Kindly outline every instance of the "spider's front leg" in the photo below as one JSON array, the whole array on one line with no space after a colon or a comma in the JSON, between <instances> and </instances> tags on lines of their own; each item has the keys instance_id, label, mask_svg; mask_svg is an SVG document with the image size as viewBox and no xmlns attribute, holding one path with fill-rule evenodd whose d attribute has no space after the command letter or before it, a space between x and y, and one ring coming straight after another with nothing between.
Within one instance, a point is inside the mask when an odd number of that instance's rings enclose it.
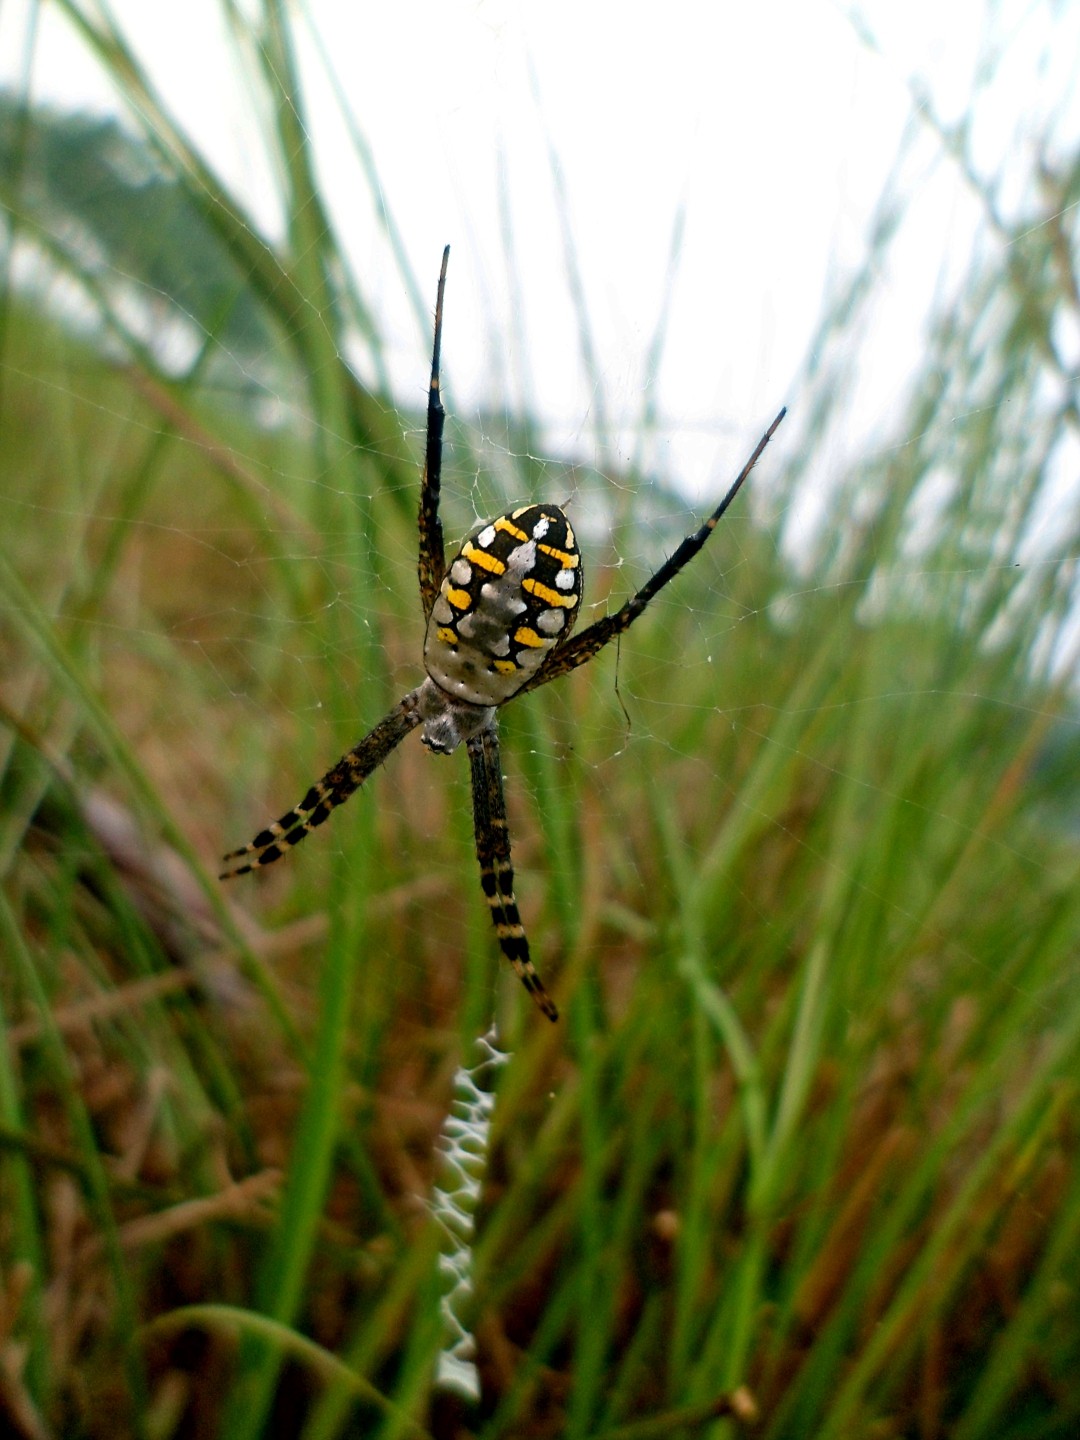
<instances>
[{"instance_id":1,"label":"spider's front leg","mask_svg":"<svg viewBox=\"0 0 1080 1440\"><path fill-rule=\"evenodd\" d=\"M315 828L326 820L332 811L350 797L370 774L423 718L418 689L404 697L394 709L329 771L311 787L298 805L263 830L247 845L222 857L227 868L218 876L223 880L235 878L278 860Z\"/></svg>"},{"instance_id":2,"label":"spider's front leg","mask_svg":"<svg viewBox=\"0 0 1080 1440\"><path fill-rule=\"evenodd\" d=\"M558 1020L558 1011L531 961L528 943L518 910L515 894L496 720L492 720L478 733L467 740L471 771L476 849L481 872L481 882L502 951L540 1010L552 1021Z\"/></svg>"}]
</instances>

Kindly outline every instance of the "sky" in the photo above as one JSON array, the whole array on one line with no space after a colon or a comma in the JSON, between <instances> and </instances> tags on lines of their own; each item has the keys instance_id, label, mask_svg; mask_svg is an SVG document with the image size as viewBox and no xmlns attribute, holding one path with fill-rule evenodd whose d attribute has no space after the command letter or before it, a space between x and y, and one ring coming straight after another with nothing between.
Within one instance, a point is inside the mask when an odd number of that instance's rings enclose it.
<instances>
[{"instance_id":1,"label":"sky","mask_svg":"<svg viewBox=\"0 0 1080 1440\"><path fill-rule=\"evenodd\" d=\"M614 465L637 456L646 405L660 420L645 461L693 495L709 494L783 402L797 415L800 385L822 303L863 260L869 223L903 146L907 218L882 283L849 417L848 447L887 421L917 363L928 311L946 300L985 231L985 212L934 128L959 121L977 93L971 150L984 174L998 175L1052 107L1080 131L1072 74L1080 51L1080 21L1019 0L881 3L848 8L818 0L764 0L754 5L668 0L663 10L606 3L431 0L376 8L333 0L294 5L310 130L332 216L383 333L392 385L401 399L419 401L424 388L430 307L443 243L453 245L443 353L451 403L464 415L501 403L543 416L551 452ZM262 145L265 100L223 24L220 0L189 0L183 7L114 0L112 12L174 113L268 234L281 230L273 161ZM82 41L54 7L11 0L0 9L0 80L65 108L116 111L118 103ZM377 214L377 199L392 213L423 306L416 308ZM342 106L372 152L379 195L358 161ZM574 294L590 335L586 354ZM662 316L663 349L651 364Z\"/></svg>"}]
</instances>

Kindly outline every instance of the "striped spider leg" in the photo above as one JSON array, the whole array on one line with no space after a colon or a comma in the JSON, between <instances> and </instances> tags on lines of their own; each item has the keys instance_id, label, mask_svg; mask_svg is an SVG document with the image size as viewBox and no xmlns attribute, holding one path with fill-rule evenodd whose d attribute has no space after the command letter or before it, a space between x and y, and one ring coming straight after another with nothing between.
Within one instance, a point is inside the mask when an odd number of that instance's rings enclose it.
<instances>
[{"instance_id":1,"label":"striped spider leg","mask_svg":"<svg viewBox=\"0 0 1080 1440\"><path fill-rule=\"evenodd\" d=\"M428 402L425 461L420 491L418 577L425 623L424 680L307 792L301 803L259 833L250 844L226 855L222 880L242 875L276 861L342 804L414 728L421 727L421 741L435 754L450 754L464 743L470 759L476 846L482 885L500 947L540 1010L554 1022L559 1014L532 963L516 900L497 729L497 710L512 698L577 668L630 626L654 597L702 548L768 443L786 412L780 411L720 504L629 601L570 640L584 588L581 559L572 527L562 509L549 504L519 506L474 530L447 568L439 513L444 413L440 390L440 357L444 294L449 247L444 250L438 285Z\"/></svg>"},{"instance_id":2,"label":"striped spider leg","mask_svg":"<svg viewBox=\"0 0 1080 1440\"><path fill-rule=\"evenodd\" d=\"M301 802L263 830L247 845L225 855L222 862L227 867L218 878L226 881L275 862L326 820L332 811L350 797L370 774L422 719L418 691L413 691L401 700L385 718L329 771L309 789Z\"/></svg>"},{"instance_id":3,"label":"striped spider leg","mask_svg":"<svg viewBox=\"0 0 1080 1440\"><path fill-rule=\"evenodd\" d=\"M251 843L222 857L226 868L218 878L231 879L272 863L328 818L329 814L353 794L368 776L425 717L418 690L411 692L362 740L313 786L298 805L260 832ZM419 511L419 542L418 573L425 620L429 617L445 568L443 534L439 514L442 444L445 415L440 396L440 359L443 301L450 246L446 246L443 253L437 291L433 351L428 399L425 456Z\"/></svg>"},{"instance_id":4,"label":"striped spider leg","mask_svg":"<svg viewBox=\"0 0 1080 1440\"><path fill-rule=\"evenodd\" d=\"M418 573L424 620L428 622L445 572L444 539L439 511L441 492L442 449L445 415L440 392L440 357L444 294L450 246L446 246L443 253L437 291L432 362L428 398L425 455L418 515L419 542Z\"/></svg>"},{"instance_id":5,"label":"striped spider leg","mask_svg":"<svg viewBox=\"0 0 1080 1440\"><path fill-rule=\"evenodd\" d=\"M601 618L576 635L574 639L563 645L544 668L521 688L527 692L562 676L590 660L613 639L623 634L643 612L649 603L686 565L702 548L754 467L786 414L785 406L779 412L759 441L752 454L720 503L700 527L682 541L675 551L643 586L618 610Z\"/></svg>"},{"instance_id":6,"label":"striped spider leg","mask_svg":"<svg viewBox=\"0 0 1080 1440\"><path fill-rule=\"evenodd\" d=\"M466 743L470 761L476 850L481 872L481 883L503 953L542 1012L553 1021L558 1020L558 1012L534 967L516 901L497 727L497 715L493 715L488 725Z\"/></svg>"}]
</instances>

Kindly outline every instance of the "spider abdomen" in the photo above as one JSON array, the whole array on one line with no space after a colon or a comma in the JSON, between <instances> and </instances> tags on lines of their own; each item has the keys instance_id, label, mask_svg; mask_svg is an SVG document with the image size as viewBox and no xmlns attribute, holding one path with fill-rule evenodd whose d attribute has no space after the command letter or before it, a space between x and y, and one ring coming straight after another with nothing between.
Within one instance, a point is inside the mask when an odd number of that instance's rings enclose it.
<instances>
[{"instance_id":1,"label":"spider abdomen","mask_svg":"<svg viewBox=\"0 0 1080 1440\"><path fill-rule=\"evenodd\" d=\"M499 706L513 696L540 668L554 647L570 633L581 601L582 569L574 532L562 510L552 505L531 505L518 508L484 525L467 539L447 569L433 607L425 641L424 660L429 677L446 693L475 706Z\"/></svg>"}]
</instances>

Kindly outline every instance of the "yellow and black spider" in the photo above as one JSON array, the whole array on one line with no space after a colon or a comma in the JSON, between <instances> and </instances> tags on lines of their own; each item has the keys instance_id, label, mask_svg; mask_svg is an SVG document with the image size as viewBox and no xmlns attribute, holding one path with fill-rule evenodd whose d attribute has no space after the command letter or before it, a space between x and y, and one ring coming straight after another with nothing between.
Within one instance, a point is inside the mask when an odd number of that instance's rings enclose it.
<instances>
[{"instance_id":1,"label":"yellow and black spider","mask_svg":"<svg viewBox=\"0 0 1080 1440\"><path fill-rule=\"evenodd\" d=\"M274 862L330 816L415 727L422 724L421 740L432 752L448 755L464 742L470 758L476 847L482 884L501 949L540 1009L554 1022L559 1014L533 965L515 896L497 728L497 710L513 697L562 676L587 661L634 622L650 601L699 551L727 509L784 417L781 409L722 501L707 519L618 611L605 616L570 640L582 595L582 565L573 529L562 509L548 504L520 506L471 533L447 569L439 510L444 419L439 374L444 291L449 249L445 248L439 277L427 417L426 455L419 506L419 585L427 628L423 653L427 677L309 790L301 802L244 846L224 857L226 880Z\"/></svg>"}]
</instances>

